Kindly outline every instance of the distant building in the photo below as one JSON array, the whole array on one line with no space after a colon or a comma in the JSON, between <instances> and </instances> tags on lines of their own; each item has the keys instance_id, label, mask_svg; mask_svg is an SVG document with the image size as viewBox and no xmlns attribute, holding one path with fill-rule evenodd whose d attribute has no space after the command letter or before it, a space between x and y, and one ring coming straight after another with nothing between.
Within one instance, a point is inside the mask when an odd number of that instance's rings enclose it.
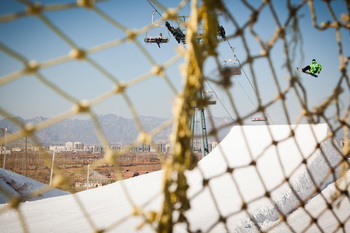
<instances>
[{"instance_id":1,"label":"distant building","mask_svg":"<svg viewBox=\"0 0 350 233\"><path fill-rule=\"evenodd\" d=\"M91 151L92 153L92 149L88 146L84 145L84 143L80 142L67 142L64 146L56 145L49 146L49 150L51 151L62 152L87 152Z\"/></svg>"},{"instance_id":2,"label":"distant building","mask_svg":"<svg viewBox=\"0 0 350 233\"><path fill-rule=\"evenodd\" d=\"M144 152L159 153L166 154L170 153L171 149L171 144L166 141L164 142L156 142L153 144L142 144L130 146L131 145L112 145L107 148L117 152ZM83 142L66 142L64 146L60 145L53 145L49 146L49 150L59 152L83 152L100 153L104 153L108 149L98 145L92 146L85 145ZM201 143L202 142L198 140L194 142L194 151L200 152L202 147ZM211 152L218 144L218 142L208 142L209 152Z\"/></svg>"},{"instance_id":3,"label":"distant building","mask_svg":"<svg viewBox=\"0 0 350 233\"><path fill-rule=\"evenodd\" d=\"M104 151L103 147L99 146L93 146L93 151L91 152L96 153L103 153Z\"/></svg>"},{"instance_id":4,"label":"distant building","mask_svg":"<svg viewBox=\"0 0 350 233\"><path fill-rule=\"evenodd\" d=\"M0 154L5 154L5 150L6 150L6 154L11 154L11 150L9 150L9 149L4 147L0 147Z\"/></svg>"},{"instance_id":5,"label":"distant building","mask_svg":"<svg viewBox=\"0 0 350 233\"><path fill-rule=\"evenodd\" d=\"M150 149L150 152L156 152L163 153L163 154L168 152L167 147L168 144L170 148L170 145L169 144L160 142L161 143L156 143L154 148L153 145Z\"/></svg>"},{"instance_id":6,"label":"distant building","mask_svg":"<svg viewBox=\"0 0 350 233\"><path fill-rule=\"evenodd\" d=\"M60 152L68 151L66 149L66 146L61 146L55 145L53 146L49 146L49 150L51 151Z\"/></svg>"},{"instance_id":7,"label":"distant building","mask_svg":"<svg viewBox=\"0 0 350 233\"><path fill-rule=\"evenodd\" d=\"M11 151L15 152L19 152L23 151L23 149L18 147L15 147L11 148Z\"/></svg>"},{"instance_id":8,"label":"distant building","mask_svg":"<svg viewBox=\"0 0 350 233\"><path fill-rule=\"evenodd\" d=\"M72 142L67 142L66 145L66 150L68 151L72 151L74 147L74 143Z\"/></svg>"},{"instance_id":9,"label":"distant building","mask_svg":"<svg viewBox=\"0 0 350 233\"><path fill-rule=\"evenodd\" d=\"M110 146L110 149L114 151L120 152L122 148L120 145L115 145L117 146Z\"/></svg>"},{"instance_id":10,"label":"distant building","mask_svg":"<svg viewBox=\"0 0 350 233\"><path fill-rule=\"evenodd\" d=\"M208 143L209 145L208 144L209 148L208 147L210 153L218 144L218 142L210 142Z\"/></svg>"},{"instance_id":11,"label":"distant building","mask_svg":"<svg viewBox=\"0 0 350 233\"><path fill-rule=\"evenodd\" d=\"M84 143L80 142L74 142L73 146L74 150L77 150L84 149Z\"/></svg>"}]
</instances>

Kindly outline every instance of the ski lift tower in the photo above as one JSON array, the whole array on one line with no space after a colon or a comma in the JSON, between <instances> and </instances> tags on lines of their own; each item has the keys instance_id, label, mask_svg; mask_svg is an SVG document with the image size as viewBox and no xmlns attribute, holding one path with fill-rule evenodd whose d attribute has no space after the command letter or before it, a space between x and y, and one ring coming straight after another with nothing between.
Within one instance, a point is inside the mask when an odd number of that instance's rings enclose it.
<instances>
[{"instance_id":1,"label":"ski lift tower","mask_svg":"<svg viewBox=\"0 0 350 233\"><path fill-rule=\"evenodd\" d=\"M201 147L202 154L202 158L204 158L209 152L208 140L207 133L205 118L204 107L202 103L200 106L196 106L194 110L197 111L197 108L200 112L201 137L202 143L201 141L202 149ZM198 94L198 98L203 101L206 100L208 105L215 105L217 100L216 94L212 91L199 91ZM195 114L194 113L191 119L191 127L192 139L191 146L192 144L192 149L194 148L193 143L194 145L194 139L193 141L194 136L195 120Z\"/></svg>"}]
</instances>

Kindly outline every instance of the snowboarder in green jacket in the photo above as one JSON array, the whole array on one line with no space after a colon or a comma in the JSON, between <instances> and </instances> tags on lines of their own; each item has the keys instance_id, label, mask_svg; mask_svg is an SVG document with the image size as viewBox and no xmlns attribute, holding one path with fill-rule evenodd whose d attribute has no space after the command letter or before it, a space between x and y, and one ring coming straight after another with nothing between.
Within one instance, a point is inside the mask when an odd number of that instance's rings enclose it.
<instances>
[{"instance_id":1,"label":"snowboarder in green jacket","mask_svg":"<svg viewBox=\"0 0 350 233\"><path fill-rule=\"evenodd\" d=\"M322 67L319 63L318 64L314 58L312 61L312 64L309 65L303 68L302 71L305 72L308 70L309 70L311 74L316 75L317 72L319 75L320 71L321 73Z\"/></svg>"}]
</instances>

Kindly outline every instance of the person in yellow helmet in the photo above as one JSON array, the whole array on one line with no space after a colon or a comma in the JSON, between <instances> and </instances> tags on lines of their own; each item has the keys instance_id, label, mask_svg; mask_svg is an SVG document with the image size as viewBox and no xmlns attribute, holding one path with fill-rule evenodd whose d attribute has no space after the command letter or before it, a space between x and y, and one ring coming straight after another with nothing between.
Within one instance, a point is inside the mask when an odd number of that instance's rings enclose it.
<instances>
[{"instance_id":1,"label":"person in yellow helmet","mask_svg":"<svg viewBox=\"0 0 350 233\"><path fill-rule=\"evenodd\" d=\"M322 67L319 63L318 64L314 58L312 61L312 64L309 65L303 68L302 71L305 72L308 70L309 70L312 75L315 75L320 73L322 69Z\"/></svg>"}]
</instances>

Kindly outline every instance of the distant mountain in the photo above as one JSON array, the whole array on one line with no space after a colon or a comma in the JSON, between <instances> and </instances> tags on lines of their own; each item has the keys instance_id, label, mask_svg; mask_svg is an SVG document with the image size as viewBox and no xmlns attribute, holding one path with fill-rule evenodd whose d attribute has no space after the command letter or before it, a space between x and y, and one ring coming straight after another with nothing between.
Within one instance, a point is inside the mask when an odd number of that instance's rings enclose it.
<instances>
[{"instance_id":1,"label":"distant mountain","mask_svg":"<svg viewBox=\"0 0 350 233\"><path fill-rule=\"evenodd\" d=\"M36 135L42 144L46 145L55 144L55 145L64 144L69 141L75 142L79 141L89 145L99 145L100 143L96 135L95 127L93 121L90 119L86 120L70 119L66 119L50 127L37 132ZM139 131L136 126L134 119L129 119L117 116L113 114L109 114L105 115L98 115L98 119L104 134L108 141L111 145L121 143L128 143L132 142L137 138ZM149 116L140 116L140 120L143 128L148 132L156 128L168 120L167 118L161 118ZM20 127L9 119L2 119L0 122L0 128L7 128L10 132L14 133L18 131ZM23 119L16 116L16 120L25 124L30 122L36 125L49 119L48 118L42 117L36 117L32 119ZM172 130L172 126L165 129L153 138L155 140L168 140ZM224 117L215 117L213 119L216 125L222 125L231 122L230 118ZM220 131L219 136L220 140L229 132L230 126L224 130ZM209 119L206 118L208 134L211 128ZM199 122L197 128L196 132L200 133Z\"/></svg>"}]
</instances>

